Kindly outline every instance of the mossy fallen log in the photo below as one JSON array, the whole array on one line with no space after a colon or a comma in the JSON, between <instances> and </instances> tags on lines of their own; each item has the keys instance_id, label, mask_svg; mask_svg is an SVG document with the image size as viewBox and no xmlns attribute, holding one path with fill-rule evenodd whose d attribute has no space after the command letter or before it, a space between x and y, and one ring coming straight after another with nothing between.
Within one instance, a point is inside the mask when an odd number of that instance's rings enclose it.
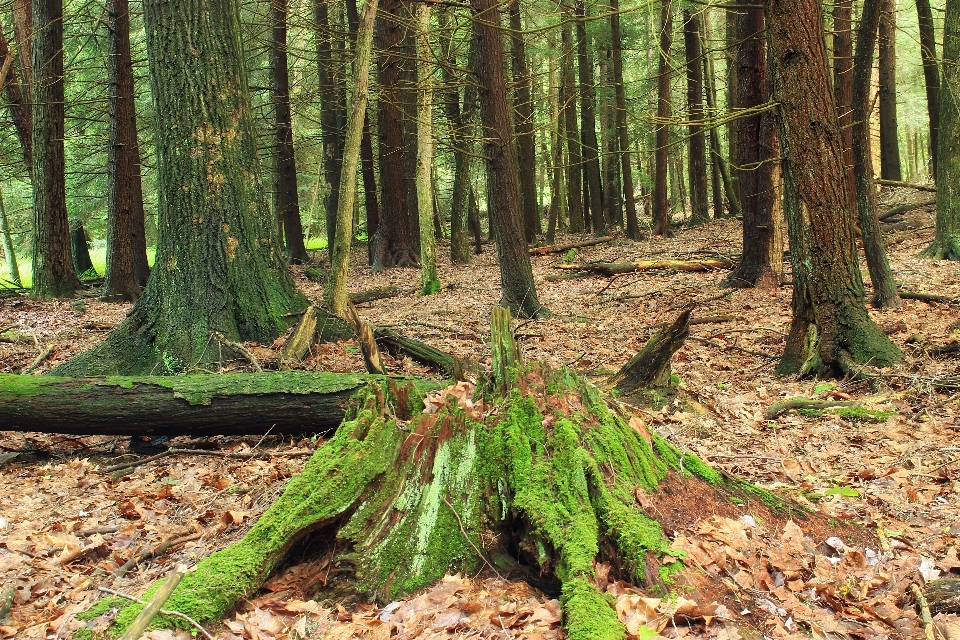
<instances>
[{"instance_id":1,"label":"mossy fallen log","mask_svg":"<svg viewBox=\"0 0 960 640\"><path fill-rule=\"evenodd\" d=\"M241 374L136 377L76 378L0 374L0 430L35 431L81 435L185 435L198 436L273 433L325 432L336 428L344 417L348 399L372 381L385 380L383 376L285 371ZM437 388L437 382L416 381L415 385L424 389Z\"/></svg>"},{"instance_id":2,"label":"mossy fallen log","mask_svg":"<svg viewBox=\"0 0 960 640\"><path fill-rule=\"evenodd\" d=\"M702 272L731 267L733 263L722 259L695 259L693 260L646 260L618 263L605 262L570 264L556 264L553 268L571 271L582 271L599 274L605 276L612 276L642 271L655 270L693 272Z\"/></svg>"},{"instance_id":3,"label":"mossy fallen log","mask_svg":"<svg viewBox=\"0 0 960 640\"><path fill-rule=\"evenodd\" d=\"M674 493L693 482L699 501L714 491L720 504L747 504L754 498L803 518L788 502L717 471L610 409L601 391L581 380L574 372L533 366L508 370L510 389L483 397L463 381L425 400L415 386L382 379L370 383L353 398L342 424L241 541L202 560L179 584L166 606L202 622L218 622L238 601L253 594L297 543L309 533L334 542L336 566L351 571L357 590L385 603L439 580L446 572L474 573L490 563L506 574L515 563L553 583L561 598L567 636L573 640L622 640L626 632L611 604L594 583L595 562L611 562L616 576L651 589L663 588L682 571L681 552L673 551L658 518L664 515L655 507L657 490L667 484ZM121 633L137 616L143 606L107 599L80 617L87 620L118 606L110 632ZM180 618L160 617L157 626L184 626ZM143 597L144 601L158 588L156 584Z\"/></svg>"}]
</instances>

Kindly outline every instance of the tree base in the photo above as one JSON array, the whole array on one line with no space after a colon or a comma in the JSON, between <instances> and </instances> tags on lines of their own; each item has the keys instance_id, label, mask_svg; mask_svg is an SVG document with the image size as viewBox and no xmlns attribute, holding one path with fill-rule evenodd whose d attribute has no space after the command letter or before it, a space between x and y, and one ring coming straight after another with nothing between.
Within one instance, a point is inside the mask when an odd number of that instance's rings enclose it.
<instances>
[{"instance_id":1,"label":"tree base","mask_svg":"<svg viewBox=\"0 0 960 640\"><path fill-rule=\"evenodd\" d=\"M720 505L758 498L771 507L803 517L803 511L786 501L723 474L611 410L598 391L567 371L550 371L534 366L511 374L514 385L493 404L473 399L473 386L463 382L423 399L413 387L387 382L370 385L356 397L336 435L323 446L242 541L201 561L194 572L188 573L165 606L201 621L218 621L240 598L253 594L298 540L315 531L336 541L341 566L350 566L357 590L385 603L439 580L446 572L474 572L506 558L559 586L568 637L578 640L621 639L626 633L615 612L593 581L595 562L611 562L616 576L649 589L664 590L683 565L653 513L662 516L669 508L646 511L643 505L657 502L654 493L662 482L696 485L699 497L712 492ZM126 603L114 622L114 632L128 626L143 606ZM161 618L159 626L183 625L178 618Z\"/></svg>"},{"instance_id":2,"label":"tree base","mask_svg":"<svg viewBox=\"0 0 960 640\"><path fill-rule=\"evenodd\" d=\"M937 237L930 246L921 252L920 256L925 258L947 260L960 260L960 237L952 236L943 237Z\"/></svg>"}]
</instances>

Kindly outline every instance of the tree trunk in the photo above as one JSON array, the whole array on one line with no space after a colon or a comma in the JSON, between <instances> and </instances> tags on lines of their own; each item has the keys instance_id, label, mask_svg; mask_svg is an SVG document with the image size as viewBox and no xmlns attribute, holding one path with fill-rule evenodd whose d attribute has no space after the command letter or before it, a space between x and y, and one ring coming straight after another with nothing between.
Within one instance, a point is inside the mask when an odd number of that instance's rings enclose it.
<instances>
[{"instance_id":1,"label":"tree trunk","mask_svg":"<svg viewBox=\"0 0 960 640\"><path fill-rule=\"evenodd\" d=\"M372 267L375 272L393 266L409 267L418 265L419 261L413 249L408 218L408 203L404 169L404 153L402 119L400 95L400 68L401 60L399 48L402 33L398 13L400 0L386 0L381 4L377 19L376 39L380 54L378 62L379 108L378 139L381 198L382 207L380 223L376 235L372 238L374 258Z\"/></svg>"},{"instance_id":2,"label":"tree trunk","mask_svg":"<svg viewBox=\"0 0 960 640\"><path fill-rule=\"evenodd\" d=\"M378 383L387 380L382 376L286 371L242 374L94 378L38 377L0 374L0 426L3 430L36 431L82 435L204 436L267 433L322 433L335 428L344 417L350 397L371 382ZM416 383L420 388L429 388L437 384L425 381Z\"/></svg>"},{"instance_id":3,"label":"tree trunk","mask_svg":"<svg viewBox=\"0 0 960 640\"><path fill-rule=\"evenodd\" d=\"M629 135L627 123L626 95L623 76L623 62L619 8L619 0L610 0L610 15L612 54L612 69L615 94L616 127L623 193L627 237L633 240L639 240L641 236L634 195L635 186L632 170Z\"/></svg>"},{"instance_id":4,"label":"tree trunk","mask_svg":"<svg viewBox=\"0 0 960 640\"><path fill-rule=\"evenodd\" d=\"M690 119L688 164L691 210L690 225L702 224L709 221L705 136L703 132L703 76L701 58L700 30L699 19L687 9L684 9L684 45L686 57L688 114Z\"/></svg>"},{"instance_id":5,"label":"tree trunk","mask_svg":"<svg viewBox=\"0 0 960 640\"><path fill-rule=\"evenodd\" d=\"M556 231L565 228L566 200L564 196L563 163L563 152L564 122L560 96L562 79L562 62L559 70L553 61L549 61L548 81L549 87L550 121L552 125L550 129L550 154L551 196L548 214L547 244L554 244ZM555 34L550 34L547 46L554 50L556 46Z\"/></svg>"},{"instance_id":6,"label":"tree trunk","mask_svg":"<svg viewBox=\"0 0 960 640\"><path fill-rule=\"evenodd\" d=\"M156 263L145 291L123 322L99 345L62 365L57 372L66 375L107 375L137 373L176 373L221 362L221 352L231 353L229 347L217 344L216 333L231 341L271 342L289 326L288 312L305 307L284 264L275 226L271 223L261 181L239 30L239 8L235 0L187 0L174 6L162 0L147 0L143 6L157 137L159 210ZM204 44L204 65L199 65L192 53L199 42Z\"/></svg>"},{"instance_id":7,"label":"tree trunk","mask_svg":"<svg viewBox=\"0 0 960 640\"><path fill-rule=\"evenodd\" d=\"M742 217L742 212L738 194L734 186L730 165L722 150L717 126L712 126L709 131L710 141L710 151L714 165L721 181L723 190L727 197L728 209L724 209L718 187L714 189L715 199L715 217L725 217L728 210L733 217ZM706 52L704 59L704 73L707 104L711 117L716 117L720 114L717 105L717 97L713 56L711 52ZM701 40L705 42L708 26L705 13ZM716 182L716 173L713 178Z\"/></svg>"},{"instance_id":8,"label":"tree trunk","mask_svg":"<svg viewBox=\"0 0 960 640\"><path fill-rule=\"evenodd\" d=\"M738 155L734 163L739 166L743 237L743 249L739 266L724 280L724 285L732 287L754 287L772 289L779 286L783 271L782 208L782 192L780 187L779 150L778 138L773 114L767 111L738 118L736 128L737 137L735 147ZM763 10L750 4L750 0L744 0L740 18L737 54L737 109L757 109L769 100Z\"/></svg>"},{"instance_id":9,"label":"tree trunk","mask_svg":"<svg viewBox=\"0 0 960 640\"><path fill-rule=\"evenodd\" d=\"M434 71L433 56L430 45L430 4L422 3L417 6L416 56L419 82L416 114L418 123L417 146L416 183L420 221L421 295L431 295L438 292L441 287L437 272L436 255L436 242L434 234L434 193L431 172L433 166L434 146L432 123L433 97L433 75Z\"/></svg>"},{"instance_id":10,"label":"tree trunk","mask_svg":"<svg viewBox=\"0 0 960 640\"><path fill-rule=\"evenodd\" d=\"M106 12L108 23L108 47L107 68L109 85L109 120L107 206L108 220L105 283L102 299L116 301L134 301L139 298L142 286L136 279L134 249L143 249L145 258L145 243L136 242L137 236L144 237L142 198L139 204L139 229L136 225L135 198L143 192L134 188L134 181L140 182L138 151L134 94L134 81L131 62L129 9L127 0L108 0Z\"/></svg>"},{"instance_id":11,"label":"tree trunk","mask_svg":"<svg viewBox=\"0 0 960 640\"><path fill-rule=\"evenodd\" d=\"M416 8L414 4L401 2L401 13L403 17L402 35L399 47L401 54L400 86L399 91L400 99L403 148L403 156L404 180L408 210L408 221L413 252L419 261L421 246L421 227L417 186L418 127L419 123L416 116L418 100L418 74L416 54L415 33L412 26L416 21L413 14Z\"/></svg>"},{"instance_id":12,"label":"tree trunk","mask_svg":"<svg viewBox=\"0 0 960 640\"><path fill-rule=\"evenodd\" d=\"M777 115L782 150L786 213L789 229L794 288L792 325L779 371L783 373L809 373L824 368L835 370L846 368L851 361L885 367L899 358L899 350L869 317L864 302L864 290L857 258L853 222L846 195L842 150L833 97L829 90L820 3L815 0L765 0L773 99L780 104Z\"/></svg>"},{"instance_id":13,"label":"tree trunk","mask_svg":"<svg viewBox=\"0 0 960 640\"><path fill-rule=\"evenodd\" d=\"M351 113L347 122L340 178L335 237L329 278L325 297L329 312L338 317L346 317L348 300L346 288L351 245L354 233L353 216L357 192L357 173L364 125L367 111L369 67L372 46L374 22L377 8L377 0L365 0L357 31L354 65L354 89Z\"/></svg>"},{"instance_id":14,"label":"tree trunk","mask_svg":"<svg viewBox=\"0 0 960 640\"><path fill-rule=\"evenodd\" d=\"M960 65L944 63L940 95L938 147L936 151L937 161L937 204L936 235L932 244L922 253L926 257L938 259L960 260ZM946 61L960 60L960 0L948 0L945 11L943 56Z\"/></svg>"},{"instance_id":15,"label":"tree trunk","mask_svg":"<svg viewBox=\"0 0 960 640\"><path fill-rule=\"evenodd\" d=\"M902 180L899 146L897 108L896 63L896 0L877 0L880 4L879 53L879 87L881 178L891 180Z\"/></svg>"},{"instance_id":16,"label":"tree trunk","mask_svg":"<svg viewBox=\"0 0 960 640\"><path fill-rule=\"evenodd\" d=\"M473 121L476 110L476 90L473 82L466 82L462 111L460 103L460 92L453 68L457 63L452 47L452 38L448 36L452 10L445 8L441 13L442 21L442 50L444 62L443 70L444 80L449 88L446 94L446 110L450 128L451 143L454 153L454 181L451 199L451 262L455 264L469 264L471 260L468 238L469 199L473 154ZM475 37L471 37L467 68L475 70L477 62L477 45Z\"/></svg>"},{"instance_id":17,"label":"tree trunk","mask_svg":"<svg viewBox=\"0 0 960 640\"><path fill-rule=\"evenodd\" d=\"M541 317L549 311L538 302L529 256L523 232L517 171L507 95L500 21L494 0L471 0L479 46L479 99L487 162L487 200L491 229L495 227L503 296L502 302L515 316L527 318Z\"/></svg>"},{"instance_id":18,"label":"tree trunk","mask_svg":"<svg viewBox=\"0 0 960 640\"><path fill-rule=\"evenodd\" d=\"M4 64L7 71L0 79L7 99L7 104L17 137L23 151L25 164L29 176L33 170L32 145L32 127L29 106L24 99L23 91L26 87L21 87L16 74L16 67L12 63L13 52L9 51L9 44L0 28L0 63Z\"/></svg>"},{"instance_id":19,"label":"tree trunk","mask_svg":"<svg viewBox=\"0 0 960 640\"><path fill-rule=\"evenodd\" d=\"M12 14L17 52L20 64L20 71L22 78L22 91L27 100L32 104L34 77L32 55L33 9L32 0L13 0L12 7ZM30 114L32 110L28 104L26 111Z\"/></svg>"},{"instance_id":20,"label":"tree trunk","mask_svg":"<svg viewBox=\"0 0 960 640\"><path fill-rule=\"evenodd\" d=\"M589 37L586 31L586 19L587 15L584 0L576 0L575 9L577 17L576 28L577 35L578 69L581 115L581 152L586 184L589 195L589 206L591 225L595 236L605 236L608 221L604 221L603 197L601 183L599 156L599 147L596 131L595 100L595 89L592 57L589 55L590 45Z\"/></svg>"},{"instance_id":21,"label":"tree trunk","mask_svg":"<svg viewBox=\"0 0 960 640\"><path fill-rule=\"evenodd\" d=\"M63 0L50 0L46 2L39 2L33 15L33 66L38 72L33 88L33 119L32 126L34 214L33 268L33 294L40 298L71 297L80 286L71 256L70 231L65 196L63 33Z\"/></svg>"},{"instance_id":22,"label":"tree trunk","mask_svg":"<svg viewBox=\"0 0 960 640\"><path fill-rule=\"evenodd\" d=\"M585 214L583 204L582 173L582 158L580 150L574 74L573 69L574 48L572 41L572 28L569 21L565 19L561 32L561 75L560 100L566 134L566 145L568 153L568 160L566 165L567 205L569 213L569 231L573 233L582 233L585 229ZM567 18L572 18L571 13L566 8L563 15Z\"/></svg>"},{"instance_id":23,"label":"tree trunk","mask_svg":"<svg viewBox=\"0 0 960 640\"><path fill-rule=\"evenodd\" d=\"M76 220L70 224L70 242L73 261L74 272L79 275L84 275L87 277L96 276L90 255L87 235L82 221Z\"/></svg>"},{"instance_id":24,"label":"tree trunk","mask_svg":"<svg viewBox=\"0 0 960 640\"><path fill-rule=\"evenodd\" d=\"M508 5L513 83L514 112L522 212L525 236L528 243L535 242L538 225L539 210L536 193L536 160L533 121L533 104L531 96L531 79L527 62L519 0L512 0Z\"/></svg>"},{"instance_id":25,"label":"tree trunk","mask_svg":"<svg viewBox=\"0 0 960 640\"><path fill-rule=\"evenodd\" d=\"M287 0L270 0L272 11L272 39L270 51L271 95L275 116L275 134L276 140L275 163L274 213L281 220L287 261L294 264L302 264L309 260L304 242L297 185L297 178L290 99L290 88L287 51Z\"/></svg>"},{"instance_id":26,"label":"tree trunk","mask_svg":"<svg viewBox=\"0 0 960 640\"><path fill-rule=\"evenodd\" d=\"M731 3L725 10L725 48L724 55L726 63L726 105L728 110L737 104L737 65L739 42L738 35L740 11L736 7L735 3ZM735 198L739 201L741 196L739 182L739 173L735 165L738 154L736 147L737 131L738 122L735 120L726 125L728 148L727 158L730 169L730 177L731 185Z\"/></svg>"},{"instance_id":27,"label":"tree trunk","mask_svg":"<svg viewBox=\"0 0 960 640\"><path fill-rule=\"evenodd\" d=\"M873 303L880 308L896 308L900 306L896 283L891 272L880 228L877 211L869 125L869 116L871 104L870 81L878 27L882 18L880 10L882 3L871 0L865 0L861 15L853 68L853 140L854 174L856 182L856 202L864 249L874 290Z\"/></svg>"},{"instance_id":28,"label":"tree trunk","mask_svg":"<svg viewBox=\"0 0 960 640\"><path fill-rule=\"evenodd\" d=\"M936 181L940 99L940 82L936 50L936 43L933 18L929 0L917 0L916 4L918 15L920 44L928 110L930 147L933 151L931 157L934 178Z\"/></svg>"},{"instance_id":29,"label":"tree trunk","mask_svg":"<svg viewBox=\"0 0 960 640\"><path fill-rule=\"evenodd\" d=\"M328 189L328 196L325 208L325 218L328 244L327 251L332 256L335 239L339 192L344 142L343 133L340 129L337 114L339 104L336 67L333 52L334 29L329 18L329 6L326 0L314 0L314 18L316 33L316 46L318 70L318 87L321 110L320 118L324 174ZM283 0L270 0L276 3Z\"/></svg>"},{"instance_id":30,"label":"tree trunk","mask_svg":"<svg viewBox=\"0 0 960 640\"><path fill-rule=\"evenodd\" d=\"M846 173L847 189L851 209L856 206L855 195L853 141L853 114L852 110L853 90L853 65L852 16L852 0L835 0L833 11L833 71L834 91L843 148L843 156Z\"/></svg>"},{"instance_id":31,"label":"tree trunk","mask_svg":"<svg viewBox=\"0 0 960 640\"><path fill-rule=\"evenodd\" d=\"M2 189L0 189L0 242L2 242L5 256L6 267L8 272L10 283L17 287L22 287L19 269L5 206L3 199Z\"/></svg>"},{"instance_id":32,"label":"tree trunk","mask_svg":"<svg viewBox=\"0 0 960 640\"><path fill-rule=\"evenodd\" d=\"M671 71L670 52L672 41L672 4L667 0L662 0L660 26L657 111L658 122L656 129L653 210L654 233L661 236L669 234L670 217L667 198L667 177L669 130L666 121L671 116L670 89L670 75Z\"/></svg>"}]
</instances>

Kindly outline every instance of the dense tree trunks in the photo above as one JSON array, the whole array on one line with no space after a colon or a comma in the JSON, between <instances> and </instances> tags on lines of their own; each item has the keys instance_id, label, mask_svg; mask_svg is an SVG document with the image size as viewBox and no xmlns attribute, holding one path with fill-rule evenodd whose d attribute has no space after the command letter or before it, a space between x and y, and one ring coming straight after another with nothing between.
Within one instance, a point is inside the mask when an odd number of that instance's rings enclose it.
<instances>
[{"instance_id":1,"label":"dense tree trunks","mask_svg":"<svg viewBox=\"0 0 960 640\"><path fill-rule=\"evenodd\" d=\"M0 429L81 435L204 436L267 433L322 433L336 427L344 417L348 398L369 383L383 381L383 376L286 371L260 373L211 375L198 374L175 377L154 377L72 378L52 376L30 377L0 374ZM422 382L417 385L428 389L436 383Z\"/></svg>"},{"instance_id":2,"label":"dense tree trunks","mask_svg":"<svg viewBox=\"0 0 960 640\"><path fill-rule=\"evenodd\" d=\"M416 166L416 188L418 196L418 213L420 221L421 295L430 295L438 292L441 286L437 272L435 231L433 222L435 199L431 173L433 168L434 146L432 122L433 100L433 75L434 71L433 54L430 44L430 4L422 3L416 6L416 55L419 83L416 115L418 123Z\"/></svg>"},{"instance_id":3,"label":"dense tree trunks","mask_svg":"<svg viewBox=\"0 0 960 640\"><path fill-rule=\"evenodd\" d=\"M527 246L523 232L517 169L504 70L504 59L498 4L493 0L471 0L479 46L479 100L487 167L487 199L491 228L495 230L501 276L502 304L510 309L514 316L528 318L540 317L549 312L538 302Z\"/></svg>"},{"instance_id":4,"label":"dense tree trunks","mask_svg":"<svg viewBox=\"0 0 960 640\"><path fill-rule=\"evenodd\" d=\"M66 375L107 375L131 373L175 373L220 363L222 355L233 355L227 342L270 342L288 327L287 314L304 306L284 263L276 226L270 221L261 179L242 51L238 6L234 0L185 0L174 5L163 0L148 0L143 3L148 57L156 122L157 176L159 200L156 263L145 291L125 319L102 344L61 366L57 371ZM200 65L197 52L204 52Z\"/></svg>"},{"instance_id":5,"label":"dense tree trunks","mask_svg":"<svg viewBox=\"0 0 960 640\"><path fill-rule=\"evenodd\" d=\"M782 195L780 187L779 150L778 138L773 113L767 111L740 117L736 124L736 165L740 167L740 192L743 221L743 250L740 264L725 280L725 285L735 287L775 288L780 285L783 269L782 210ZM737 87L736 108L755 111L769 100L763 9L750 5L750 0L746 0L739 19L737 59Z\"/></svg>"},{"instance_id":6,"label":"dense tree trunks","mask_svg":"<svg viewBox=\"0 0 960 640\"><path fill-rule=\"evenodd\" d=\"M873 52L876 46L878 27L882 18L880 10L882 2L865 0L859 26L853 69L853 94L852 98L853 118L852 137L857 210L863 245L874 290L873 301L876 306L884 308L895 308L900 306L896 283L891 272L880 228L877 211L869 123L869 116L871 108L870 83L873 64Z\"/></svg>"},{"instance_id":7,"label":"dense tree trunks","mask_svg":"<svg viewBox=\"0 0 960 640\"><path fill-rule=\"evenodd\" d=\"M17 287L21 287L22 283L20 277L18 264L8 220L5 204L3 198L2 189L0 189L0 243L2 243L5 257L5 264L8 274L9 282Z\"/></svg>"},{"instance_id":8,"label":"dense tree trunks","mask_svg":"<svg viewBox=\"0 0 960 640\"><path fill-rule=\"evenodd\" d=\"M18 59L22 81L21 90L27 102L33 100L33 88L34 70L32 60L33 11L32 0L12 0L12 14ZM30 113L31 109L29 107L25 110Z\"/></svg>"},{"instance_id":9,"label":"dense tree trunks","mask_svg":"<svg viewBox=\"0 0 960 640\"><path fill-rule=\"evenodd\" d=\"M582 163L576 101L575 82L573 68L574 50L572 36L572 28L569 21L565 19L561 33L561 47L562 51L560 97L562 116L564 122L568 160L566 167L567 204L569 216L569 230L573 233L582 233L586 227L582 183ZM565 18L572 18L568 9L564 13Z\"/></svg>"},{"instance_id":10,"label":"dense tree trunks","mask_svg":"<svg viewBox=\"0 0 960 640\"><path fill-rule=\"evenodd\" d=\"M23 92L26 87L21 87L12 58L13 54L9 48L9 44L0 28L0 64L3 64L7 71L0 80L5 93L7 105L14 128L24 154L24 160L28 175L33 172L32 145L32 129L29 105L25 102Z\"/></svg>"},{"instance_id":11,"label":"dense tree trunks","mask_svg":"<svg viewBox=\"0 0 960 640\"><path fill-rule=\"evenodd\" d=\"M578 70L581 117L581 152L585 178L585 186L588 192L588 201L591 227L595 236L603 236L608 222L604 220L604 215L599 156L599 147L596 131L594 72L592 58L589 54L590 43L586 28L586 8L583 0L575 0Z\"/></svg>"},{"instance_id":12,"label":"dense tree trunks","mask_svg":"<svg viewBox=\"0 0 960 640\"><path fill-rule=\"evenodd\" d=\"M641 236L634 195L634 182L631 161L629 132L627 126L626 94L623 77L623 62L619 8L619 0L610 0L610 13L612 56L612 71L615 95L616 125L618 144L618 153L620 162L627 237L633 240L639 240Z\"/></svg>"},{"instance_id":13,"label":"dense tree trunks","mask_svg":"<svg viewBox=\"0 0 960 640\"><path fill-rule=\"evenodd\" d=\"M853 73L852 0L835 0L833 11L833 86L843 148L843 156L847 180L847 191L850 202L851 209L856 206L855 197L856 192L853 168L854 159L853 150L853 114L852 110L853 90Z\"/></svg>"},{"instance_id":14,"label":"dense tree trunks","mask_svg":"<svg viewBox=\"0 0 960 640\"><path fill-rule=\"evenodd\" d=\"M731 4L724 10L725 20L725 29L724 54L726 65L726 104L728 109L732 108L737 102L737 77L736 73L739 42L738 37L740 11L736 9L735 4ZM730 170L730 182L734 196L739 201L740 196L739 181L739 173L735 165L738 155L736 147L736 133L737 121L735 120L726 125L726 134L728 145L727 159Z\"/></svg>"},{"instance_id":15,"label":"dense tree trunks","mask_svg":"<svg viewBox=\"0 0 960 640\"><path fill-rule=\"evenodd\" d=\"M378 63L379 108L378 139L381 199L381 218L376 234L371 240L373 244L373 269L377 271L393 266L414 266L420 263L413 249L408 218L408 203L404 167L404 152L400 87L400 70L401 60L399 46L402 34L398 13L400 2L396 0L385 0L379 8L376 25L376 45L380 52Z\"/></svg>"},{"instance_id":16,"label":"dense tree trunks","mask_svg":"<svg viewBox=\"0 0 960 640\"><path fill-rule=\"evenodd\" d=\"M287 0L270 0L272 15L272 38L270 50L271 84L271 97L275 118L274 130L275 136L275 157L274 214L278 217L283 233L287 261L294 264L305 263L309 260L304 242L297 185L297 174L294 148L292 118L290 104L290 87L287 50Z\"/></svg>"},{"instance_id":17,"label":"dense tree trunks","mask_svg":"<svg viewBox=\"0 0 960 640\"><path fill-rule=\"evenodd\" d=\"M547 244L554 244L557 229L566 227L566 201L564 192L563 165L563 140L565 132L563 114L560 101L560 95L562 79L562 69L550 60L548 73L549 93L550 121L552 125L550 129L550 155L551 195L548 213ZM557 44L555 36L551 34L548 41L548 47L555 49Z\"/></svg>"},{"instance_id":18,"label":"dense tree trunks","mask_svg":"<svg viewBox=\"0 0 960 640\"><path fill-rule=\"evenodd\" d=\"M346 317L348 301L347 292L347 282L351 246L354 233L353 217L357 194L357 173L367 109L369 72L377 0L366 0L356 33L352 110L346 124L339 192L330 274L325 293L325 299L329 312L338 317Z\"/></svg>"},{"instance_id":19,"label":"dense tree trunks","mask_svg":"<svg viewBox=\"0 0 960 640\"><path fill-rule=\"evenodd\" d=\"M739 199L739 195L735 188L733 179L731 174L732 168L721 148L718 127L714 126L709 129L710 152L715 170L714 179L716 183L718 175L727 199L727 209L724 208L722 197L719 193L719 185L714 185L715 207L715 217L724 217L727 211L734 216L739 218L742 214ZM710 52L705 52L704 59L704 72L707 106L712 117L718 116L717 97L713 56ZM703 25L701 27L701 40L705 43L708 30L707 14L705 12ZM736 131L736 121L731 131ZM727 106L733 107L735 102ZM731 148L735 148L735 143Z\"/></svg>"},{"instance_id":20,"label":"dense tree trunks","mask_svg":"<svg viewBox=\"0 0 960 640\"><path fill-rule=\"evenodd\" d=\"M601 167L603 182L602 192L603 196L604 219L608 225L618 225L622 230L624 222L622 196L623 192L620 183L620 164L618 160L618 139L616 121L615 95L610 89L614 84L611 64L612 50L608 49L599 54L600 60L598 66L600 78L603 78L602 87L598 94L601 107L599 121L600 126L601 160Z\"/></svg>"},{"instance_id":21,"label":"dense tree trunks","mask_svg":"<svg viewBox=\"0 0 960 640\"><path fill-rule=\"evenodd\" d=\"M657 109L658 121L656 125L654 183L652 208L654 233L658 235L667 235L669 231L670 219L667 196L667 171L669 146L669 131L667 121L671 114L670 83L671 68L670 55L673 25L671 0L661 0L662 5L660 22Z\"/></svg>"},{"instance_id":22,"label":"dense tree trunks","mask_svg":"<svg viewBox=\"0 0 960 640\"><path fill-rule=\"evenodd\" d=\"M324 207L328 246L328 254L333 251L344 141L338 116L339 104L339 95L338 76L333 53L334 28L330 21L328 0L314 0L314 18L316 33L316 46L318 70L318 86L321 110L320 119L323 154L324 175L328 190L328 197ZM270 0L276 2L282 0Z\"/></svg>"},{"instance_id":23,"label":"dense tree trunks","mask_svg":"<svg viewBox=\"0 0 960 640\"><path fill-rule=\"evenodd\" d=\"M50 0L46 2L39 2L33 15L33 67L36 71L33 87L33 118L32 125L34 216L33 245L33 294L39 298L71 297L80 286L74 267L70 243L70 231L65 198L63 34L63 0Z\"/></svg>"},{"instance_id":24,"label":"dense tree trunks","mask_svg":"<svg viewBox=\"0 0 960 640\"><path fill-rule=\"evenodd\" d=\"M110 86L108 97L109 133L107 167L107 209L108 217L105 280L103 299L135 301L140 295L142 284L137 280L135 250L142 251L146 260L142 195L142 189L134 187L134 181L140 182L140 163L138 155L134 85L130 46L130 20L127 0L108 0L106 10L109 54L107 58L108 81ZM140 201L134 202L139 195Z\"/></svg>"},{"instance_id":25,"label":"dense tree trunks","mask_svg":"<svg viewBox=\"0 0 960 640\"><path fill-rule=\"evenodd\" d=\"M864 289L858 263L853 224L847 201L841 143L833 97L830 93L820 3L815 0L765 0L773 99L780 104L777 115L782 151L786 217L788 222L794 287L792 325L779 371L807 373L823 368L842 369L854 361L883 367L899 359L899 351L868 315L864 301Z\"/></svg>"},{"instance_id":26,"label":"dense tree trunks","mask_svg":"<svg viewBox=\"0 0 960 640\"><path fill-rule=\"evenodd\" d=\"M416 21L413 14L416 8L415 4L401 2L401 13L404 24L401 29L402 36L399 44L401 57L399 93L400 99L402 132L404 180L408 210L408 222L413 252L419 260L421 237L421 227L416 176L417 172L418 122L416 117L418 97L418 74L415 43L415 33L411 25Z\"/></svg>"},{"instance_id":27,"label":"dense tree trunks","mask_svg":"<svg viewBox=\"0 0 960 640\"><path fill-rule=\"evenodd\" d=\"M955 260L960 260L960 66L957 62L960 58L960 0L947 0L945 13L943 53L944 61L940 91L939 128L937 155L937 207L936 234L933 244L923 252L926 257Z\"/></svg>"},{"instance_id":28,"label":"dense tree trunks","mask_svg":"<svg viewBox=\"0 0 960 640\"><path fill-rule=\"evenodd\" d=\"M880 4L879 51L879 106L881 179L901 181L902 177L898 131L896 73L896 0L877 0Z\"/></svg>"},{"instance_id":29,"label":"dense tree trunks","mask_svg":"<svg viewBox=\"0 0 960 640\"><path fill-rule=\"evenodd\" d=\"M935 35L933 18L929 0L916 0L919 26L919 33L929 121L929 136L932 165L932 174L935 181L937 173L937 160L940 100L940 80L937 60Z\"/></svg>"},{"instance_id":30,"label":"dense tree trunks","mask_svg":"<svg viewBox=\"0 0 960 640\"><path fill-rule=\"evenodd\" d=\"M701 61L700 26L698 17L685 8L684 13L684 45L686 57L688 114L690 122L689 127L689 143L688 164L691 210L690 224L701 224L709 221L705 138L703 130L703 69Z\"/></svg>"},{"instance_id":31,"label":"dense tree trunks","mask_svg":"<svg viewBox=\"0 0 960 640\"><path fill-rule=\"evenodd\" d=\"M469 264L471 260L468 237L469 197L471 186L471 172L473 156L473 121L476 110L476 93L475 82L467 82L464 90L463 109L460 103L460 92L453 68L458 65L449 34L451 8L441 10L441 46L443 58L443 78L448 87L445 96L446 115L450 128L450 134L454 155L454 180L450 208L451 230L451 262L455 264ZM467 68L476 69L477 46L475 37L471 37L470 51Z\"/></svg>"},{"instance_id":32,"label":"dense tree trunks","mask_svg":"<svg viewBox=\"0 0 960 640\"><path fill-rule=\"evenodd\" d=\"M508 6L510 33L514 112L522 212L526 240L531 243L535 241L538 227L539 208L537 203L536 182L536 161L530 72L528 68L519 0L512 0Z\"/></svg>"}]
</instances>

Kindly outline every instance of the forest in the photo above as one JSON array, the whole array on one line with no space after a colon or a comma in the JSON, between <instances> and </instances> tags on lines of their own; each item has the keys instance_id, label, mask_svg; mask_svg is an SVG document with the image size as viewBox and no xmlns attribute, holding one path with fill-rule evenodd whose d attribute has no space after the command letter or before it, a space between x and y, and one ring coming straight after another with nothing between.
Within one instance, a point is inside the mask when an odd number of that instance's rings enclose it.
<instances>
[{"instance_id":1,"label":"forest","mask_svg":"<svg viewBox=\"0 0 960 640\"><path fill-rule=\"evenodd\" d=\"M0 18L0 639L548 638L553 639L960 638L960 313L960 0L574 0L553 4L535 0L141 0L5 0Z\"/></svg>"}]
</instances>

